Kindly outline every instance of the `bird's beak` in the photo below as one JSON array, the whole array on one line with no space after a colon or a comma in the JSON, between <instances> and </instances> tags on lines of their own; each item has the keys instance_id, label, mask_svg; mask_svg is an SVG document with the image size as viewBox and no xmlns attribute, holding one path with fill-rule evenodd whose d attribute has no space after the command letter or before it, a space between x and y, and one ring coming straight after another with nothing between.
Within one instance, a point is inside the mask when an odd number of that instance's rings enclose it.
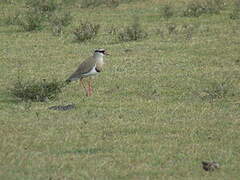
<instances>
[{"instance_id":1,"label":"bird's beak","mask_svg":"<svg viewBox=\"0 0 240 180\"><path fill-rule=\"evenodd\" d=\"M106 52L103 54L107 55L111 55L109 53Z\"/></svg>"}]
</instances>

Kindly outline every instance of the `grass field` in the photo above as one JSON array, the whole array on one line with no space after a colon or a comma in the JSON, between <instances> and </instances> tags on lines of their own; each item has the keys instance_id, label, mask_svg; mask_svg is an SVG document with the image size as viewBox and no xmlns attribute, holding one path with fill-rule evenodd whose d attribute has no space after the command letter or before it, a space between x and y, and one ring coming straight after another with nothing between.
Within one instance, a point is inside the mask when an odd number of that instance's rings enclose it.
<instances>
[{"instance_id":1,"label":"grass field","mask_svg":"<svg viewBox=\"0 0 240 180\"><path fill-rule=\"evenodd\" d=\"M20 26L8 21L17 14L25 11L24 1L2 0L0 4L0 142L0 180L67 180L90 179L216 179L239 179L240 145L239 141L240 129L240 19L231 19L230 16L234 8L234 1L226 1L219 13L204 13L198 17L181 15L190 0L171 2L173 16L164 18L167 0L125 1L114 8L104 5L93 8L81 8L78 1L65 1L62 11L70 11L73 17L72 23L58 36L53 34L47 22L45 28L35 31L26 31ZM104 71L94 79L94 95L88 98L77 82L63 88L57 99L47 102L35 102L23 101L11 95L10 91L19 76L24 80L40 81L44 79L61 81L66 79L75 69L78 64L90 55L97 48L106 48L111 55L105 58ZM149 35L145 38L134 41L121 42L109 31L113 29L121 29L131 24L137 16L144 31ZM99 24L100 28L97 38L81 43L75 42L72 32L81 20ZM201 161L217 161L221 168L211 172L203 171ZM49 106L75 104L77 109L66 111L48 110Z\"/></svg>"}]
</instances>

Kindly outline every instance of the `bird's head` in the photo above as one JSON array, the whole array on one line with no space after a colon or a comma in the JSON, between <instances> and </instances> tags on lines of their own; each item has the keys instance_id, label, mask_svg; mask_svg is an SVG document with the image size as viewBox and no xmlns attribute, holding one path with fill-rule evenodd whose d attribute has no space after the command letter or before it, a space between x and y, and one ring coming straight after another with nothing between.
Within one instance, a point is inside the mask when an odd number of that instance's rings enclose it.
<instances>
[{"instance_id":1,"label":"bird's head","mask_svg":"<svg viewBox=\"0 0 240 180\"><path fill-rule=\"evenodd\" d=\"M101 55L102 56L109 55L106 51L105 49L97 49L94 51L94 55Z\"/></svg>"}]
</instances>

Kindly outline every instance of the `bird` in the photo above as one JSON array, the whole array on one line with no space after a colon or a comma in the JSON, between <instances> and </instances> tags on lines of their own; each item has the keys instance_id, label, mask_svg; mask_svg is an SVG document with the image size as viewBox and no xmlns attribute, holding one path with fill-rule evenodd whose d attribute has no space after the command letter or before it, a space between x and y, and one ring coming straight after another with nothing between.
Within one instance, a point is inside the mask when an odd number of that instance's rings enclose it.
<instances>
[{"instance_id":1,"label":"bird","mask_svg":"<svg viewBox=\"0 0 240 180\"><path fill-rule=\"evenodd\" d=\"M80 64L76 70L70 76L66 81L67 83L71 83L69 82L80 80L80 85L85 89L86 93L87 96L91 96L93 93L93 89L91 80L91 76L94 76L100 73L102 70L104 63L103 57L106 55L109 55L106 51L105 49L96 49L91 57L88 58ZM83 81L84 78L88 78L86 77L90 77L88 83L88 87L86 87Z\"/></svg>"}]
</instances>

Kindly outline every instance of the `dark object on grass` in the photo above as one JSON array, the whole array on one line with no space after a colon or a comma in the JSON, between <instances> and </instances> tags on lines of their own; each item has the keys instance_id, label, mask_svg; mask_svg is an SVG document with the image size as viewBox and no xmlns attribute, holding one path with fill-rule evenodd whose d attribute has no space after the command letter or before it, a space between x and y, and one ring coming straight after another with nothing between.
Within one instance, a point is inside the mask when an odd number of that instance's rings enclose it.
<instances>
[{"instance_id":1,"label":"dark object on grass","mask_svg":"<svg viewBox=\"0 0 240 180\"><path fill-rule=\"evenodd\" d=\"M75 108L77 107L73 104L69 104L71 105L67 105L63 106L65 105L52 106L47 109L53 110L57 110L62 111L70 110Z\"/></svg>"},{"instance_id":2,"label":"dark object on grass","mask_svg":"<svg viewBox=\"0 0 240 180\"><path fill-rule=\"evenodd\" d=\"M206 171L214 171L214 170L219 168L220 167L218 163L214 162L207 162L203 161L202 164L203 169Z\"/></svg>"}]
</instances>

